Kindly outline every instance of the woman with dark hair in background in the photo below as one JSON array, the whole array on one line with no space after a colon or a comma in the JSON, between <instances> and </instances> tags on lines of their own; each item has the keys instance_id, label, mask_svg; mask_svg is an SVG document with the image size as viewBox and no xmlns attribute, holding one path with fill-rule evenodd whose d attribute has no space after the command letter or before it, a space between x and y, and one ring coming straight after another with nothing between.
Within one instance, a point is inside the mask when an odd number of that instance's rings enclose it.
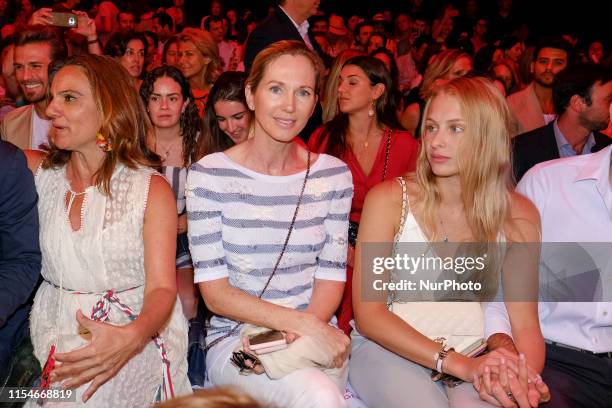
<instances>
[{"instance_id":1,"label":"woman with dark hair in background","mask_svg":"<svg viewBox=\"0 0 612 408\"><path fill-rule=\"evenodd\" d=\"M141 86L143 69L148 50L147 40L142 33L130 31L118 32L112 35L105 47L104 54L115 58L125 68L130 76L134 79L137 90Z\"/></svg>"},{"instance_id":2,"label":"woman with dark hair in background","mask_svg":"<svg viewBox=\"0 0 612 408\"><path fill-rule=\"evenodd\" d=\"M196 158L196 144L201 122L198 115L188 82L177 68L164 64L147 74L140 89L140 95L146 107L154 129L148 136L148 144L160 157L162 161L160 171L166 178L173 190L177 204L178 218L176 263L178 292L185 317L192 320L196 315L198 298L193 281L193 268L187 242L187 221L185 199L185 184L187 176L187 169Z\"/></svg>"},{"instance_id":3,"label":"woman with dark hair in background","mask_svg":"<svg viewBox=\"0 0 612 408\"><path fill-rule=\"evenodd\" d=\"M340 329L350 332L349 323L352 317L351 295L351 282L354 247L364 199L368 190L383 180L394 177L414 169L419 145L408 132L402 130L397 120L393 83L389 72L381 61L371 56L357 56L347 60L342 69L337 91L339 112L336 117L315 131L309 141L309 148L313 151L325 153L335 156L347 163L352 174L355 192L352 203L350 217L347 282L342 303L338 312Z\"/></svg>"},{"instance_id":4,"label":"woman with dark hair in background","mask_svg":"<svg viewBox=\"0 0 612 408\"><path fill-rule=\"evenodd\" d=\"M162 57L162 63L165 64L178 67L178 61L179 57L178 50L178 42L179 38L178 35L174 35L165 42Z\"/></svg>"},{"instance_id":5,"label":"woman with dark hair in background","mask_svg":"<svg viewBox=\"0 0 612 408\"><path fill-rule=\"evenodd\" d=\"M248 137L251 130L252 113L247 106L245 95L245 82L246 76L244 72L228 71L220 75L211 90L205 111L201 135L198 141L197 149L199 158L209 154L226 150L236 144L244 142Z\"/></svg>"}]
</instances>

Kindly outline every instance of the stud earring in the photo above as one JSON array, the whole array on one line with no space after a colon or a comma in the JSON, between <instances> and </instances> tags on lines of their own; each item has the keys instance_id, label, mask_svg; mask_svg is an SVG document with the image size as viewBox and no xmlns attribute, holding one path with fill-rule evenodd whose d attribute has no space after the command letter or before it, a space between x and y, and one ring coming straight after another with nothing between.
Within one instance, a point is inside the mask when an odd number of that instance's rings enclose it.
<instances>
[{"instance_id":1,"label":"stud earring","mask_svg":"<svg viewBox=\"0 0 612 408\"><path fill-rule=\"evenodd\" d=\"M101 133L99 131L96 135L96 145L104 152L108 152L112 151L112 144L110 140Z\"/></svg>"}]
</instances>

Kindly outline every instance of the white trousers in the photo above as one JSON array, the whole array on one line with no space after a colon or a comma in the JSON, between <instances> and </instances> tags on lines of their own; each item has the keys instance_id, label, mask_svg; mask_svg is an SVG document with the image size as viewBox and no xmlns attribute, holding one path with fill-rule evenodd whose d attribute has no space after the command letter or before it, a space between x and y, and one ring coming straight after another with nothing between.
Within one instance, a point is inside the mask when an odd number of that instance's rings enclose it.
<instances>
[{"instance_id":1,"label":"white trousers","mask_svg":"<svg viewBox=\"0 0 612 408\"><path fill-rule=\"evenodd\" d=\"M272 380L264 374L241 375L236 367L229 362L231 354L239 342L239 338L233 337L222 341L207 352L206 363L209 381L215 386L235 386L262 404L267 407L316 408L314 407L327 408L346 407L344 393L348 371L339 384L317 368L307 368L298 370L278 380Z\"/></svg>"}]
</instances>

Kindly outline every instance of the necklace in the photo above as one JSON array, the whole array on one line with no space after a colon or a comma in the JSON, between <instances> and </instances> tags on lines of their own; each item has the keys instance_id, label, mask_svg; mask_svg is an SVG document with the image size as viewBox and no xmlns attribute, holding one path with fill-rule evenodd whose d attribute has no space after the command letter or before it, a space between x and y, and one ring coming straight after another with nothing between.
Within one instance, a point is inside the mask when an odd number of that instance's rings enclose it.
<instances>
[{"instance_id":1,"label":"necklace","mask_svg":"<svg viewBox=\"0 0 612 408\"><path fill-rule=\"evenodd\" d=\"M448 243L449 241L448 236L445 229L444 224L442 217L439 217L442 231L443 235L442 242Z\"/></svg>"},{"instance_id":2,"label":"necklace","mask_svg":"<svg viewBox=\"0 0 612 408\"><path fill-rule=\"evenodd\" d=\"M179 139L172 140L167 147L167 148L160 143L156 140L156 142L155 149L156 153L160 155L162 159L162 161L165 161L168 157L170 153L173 149L177 143L176 144L176 140L180 141L180 137ZM158 145L159 147L161 149L158 149Z\"/></svg>"}]
</instances>

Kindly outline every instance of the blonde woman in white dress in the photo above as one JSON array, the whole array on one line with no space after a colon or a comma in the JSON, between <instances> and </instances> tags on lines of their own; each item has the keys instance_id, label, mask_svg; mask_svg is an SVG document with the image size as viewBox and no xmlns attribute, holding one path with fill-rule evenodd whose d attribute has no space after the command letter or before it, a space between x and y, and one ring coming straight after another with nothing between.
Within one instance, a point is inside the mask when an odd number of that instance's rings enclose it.
<instances>
[{"instance_id":1,"label":"blonde woman in white dress","mask_svg":"<svg viewBox=\"0 0 612 408\"><path fill-rule=\"evenodd\" d=\"M366 301L362 295L363 284L372 278L373 268L362 263L362 254L366 251L368 243L427 243L487 243L489 247L498 243L540 243L540 222L537 210L531 202L511 190L509 137L510 112L501 93L484 78L458 78L438 87L426 104L422 130L422 148L418 158L416 172L396 180L391 180L374 187L366 197L358 239L353 289L353 300L356 328L353 338L349 377L352 386L369 407L403 407L408 401L415 406L439 407L506 406L530 407L547 398L547 389L538 376L544 364L544 341L540 330L536 301L507 302L515 342L519 350L508 350L490 341L488 349L497 349L479 357L468 357L448 349L424 334L389 308L389 298L381 301ZM457 387L446 387L430 378L433 369L465 381ZM484 323L483 311L476 302L468 318ZM537 262L532 270L518 271L537 278ZM440 305L430 302L421 309L432 310Z\"/></svg>"}]
</instances>

